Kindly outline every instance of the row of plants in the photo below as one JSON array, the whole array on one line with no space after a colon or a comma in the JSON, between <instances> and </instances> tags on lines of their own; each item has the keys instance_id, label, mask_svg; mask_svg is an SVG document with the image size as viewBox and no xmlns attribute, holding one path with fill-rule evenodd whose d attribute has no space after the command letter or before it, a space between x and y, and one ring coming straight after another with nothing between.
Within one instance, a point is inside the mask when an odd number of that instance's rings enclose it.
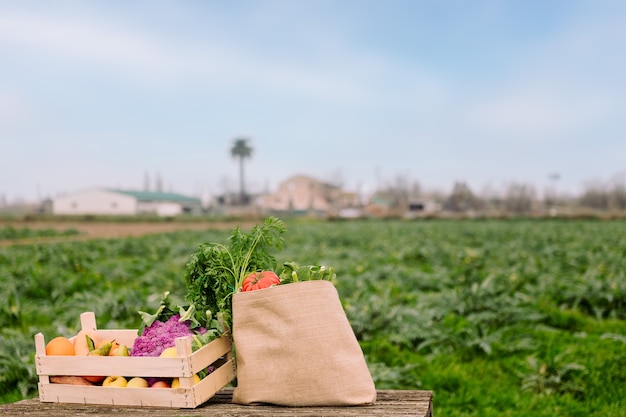
<instances>
[{"instance_id":1,"label":"row of plants","mask_svg":"<svg viewBox=\"0 0 626 417\"><path fill-rule=\"evenodd\" d=\"M60 231L52 228L45 228L35 229L27 227L16 227L12 225L9 225L0 227L0 240L13 240L30 238L49 237L71 236L80 234L80 232L73 228L69 228Z\"/></svg>"},{"instance_id":2,"label":"row of plants","mask_svg":"<svg viewBox=\"0 0 626 417\"><path fill-rule=\"evenodd\" d=\"M336 284L350 322L358 336L378 389L433 389L437 414L454 416L567 415L625 416L623 388L626 373L626 222L615 221L518 220L514 221L478 220L303 222L291 220L287 222L286 247L276 255L278 260L300 259L305 263L333 266L339 279ZM74 335L78 330L78 314L94 310L100 328L138 328L141 320L136 310L154 311L164 290L170 291L174 300L185 296L183 273L191 255L203 241L227 241L230 230L208 230L199 232L181 232L128 239L54 243L0 248L0 299L6 300L0 307L0 399L6 402L37 395L33 340L34 333Z\"/></svg>"}]
</instances>

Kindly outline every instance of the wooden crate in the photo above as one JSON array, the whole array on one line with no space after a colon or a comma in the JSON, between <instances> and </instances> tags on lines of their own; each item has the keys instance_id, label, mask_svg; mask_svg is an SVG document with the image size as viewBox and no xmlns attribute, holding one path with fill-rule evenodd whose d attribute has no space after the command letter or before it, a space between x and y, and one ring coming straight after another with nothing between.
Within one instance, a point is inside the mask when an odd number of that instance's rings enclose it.
<instances>
[{"instance_id":1,"label":"wooden crate","mask_svg":"<svg viewBox=\"0 0 626 417\"><path fill-rule=\"evenodd\" d=\"M192 353L191 339L187 337L176 338L177 357L67 356L46 356L45 351L46 342L42 333L37 333L35 337L36 357L36 369L39 376L39 397L41 402L92 404L150 407L195 408L208 400L235 378L230 338L222 337L213 341ZM180 388L125 388L50 383L50 376L73 376L96 375L135 377L178 377L180 381ZM130 347L138 335L136 330L119 330L97 329L95 316L93 312L87 312L80 315L82 329L96 329L101 339L113 339ZM194 385L193 375L213 364L217 369Z\"/></svg>"}]
</instances>

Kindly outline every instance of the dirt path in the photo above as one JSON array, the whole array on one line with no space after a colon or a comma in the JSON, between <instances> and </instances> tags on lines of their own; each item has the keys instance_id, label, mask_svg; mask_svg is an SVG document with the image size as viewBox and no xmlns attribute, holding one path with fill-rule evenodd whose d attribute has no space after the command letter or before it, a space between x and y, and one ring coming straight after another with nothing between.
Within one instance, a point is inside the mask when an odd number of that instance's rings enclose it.
<instances>
[{"instance_id":1,"label":"dirt path","mask_svg":"<svg viewBox=\"0 0 626 417\"><path fill-rule=\"evenodd\" d=\"M12 240L0 240L0 246L7 246L11 245L80 240L106 238L121 238L187 230L217 230L232 229L238 226L245 228L251 227L256 223L252 221L230 222L210 222L175 222L169 223L147 222L118 223L112 222L26 222L0 223L0 228L11 226L17 229L29 228L34 230L53 229L61 232L69 230L77 230L79 234L67 236L43 237Z\"/></svg>"}]
</instances>

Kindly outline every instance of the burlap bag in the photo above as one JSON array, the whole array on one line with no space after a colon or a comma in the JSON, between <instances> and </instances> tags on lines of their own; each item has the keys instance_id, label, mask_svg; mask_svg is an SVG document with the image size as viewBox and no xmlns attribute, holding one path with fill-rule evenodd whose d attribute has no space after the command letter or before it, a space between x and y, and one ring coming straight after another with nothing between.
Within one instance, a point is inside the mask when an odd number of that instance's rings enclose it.
<instances>
[{"instance_id":1,"label":"burlap bag","mask_svg":"<svg viewBox=\"0 0 626 417\"><path fill-rule=\"evenodd\" d=\"M241 404L258 404L265 403L289 406L340 406L373 404L376 399L376 390L360 347L343 309L336 289L331 282L315 280L288 284L260 290L236 293L233 297L233 336L237 365L237 385L234 391L233 402Z\"/></svg>"}]
</instances>

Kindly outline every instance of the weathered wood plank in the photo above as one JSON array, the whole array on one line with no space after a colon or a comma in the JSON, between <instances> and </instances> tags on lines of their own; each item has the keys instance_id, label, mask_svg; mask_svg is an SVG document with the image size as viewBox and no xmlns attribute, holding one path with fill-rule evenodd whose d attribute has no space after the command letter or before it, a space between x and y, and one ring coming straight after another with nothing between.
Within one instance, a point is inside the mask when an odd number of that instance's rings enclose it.
<instances>
[{"instance_id":1,"label":"weathered wood plank","mask_svg":"<svg viewBox=\"0 0 626 417\"><path fill-rule=\"evenodd\" d=\"M233 388L225 388L208 401L195 409L174 409L168 408L92 405L49 403L40 403L39 399L31 399L9 404L0 405L0 414L39 417L63 417L70 416L86 417L118 415L151 416L159 417L164 416L180 416L208 415L222 417L241 417L256 416L260 417L279 416L343 416L347 417L354 416L368 417L383 416L393 417L398 416L432 417L432 392L415 390L377 390L377 403L370 406L344 407L301 407L297 408L273 406L247 406L232 404L232 396Z\"/></svg>"}]
</instances>

